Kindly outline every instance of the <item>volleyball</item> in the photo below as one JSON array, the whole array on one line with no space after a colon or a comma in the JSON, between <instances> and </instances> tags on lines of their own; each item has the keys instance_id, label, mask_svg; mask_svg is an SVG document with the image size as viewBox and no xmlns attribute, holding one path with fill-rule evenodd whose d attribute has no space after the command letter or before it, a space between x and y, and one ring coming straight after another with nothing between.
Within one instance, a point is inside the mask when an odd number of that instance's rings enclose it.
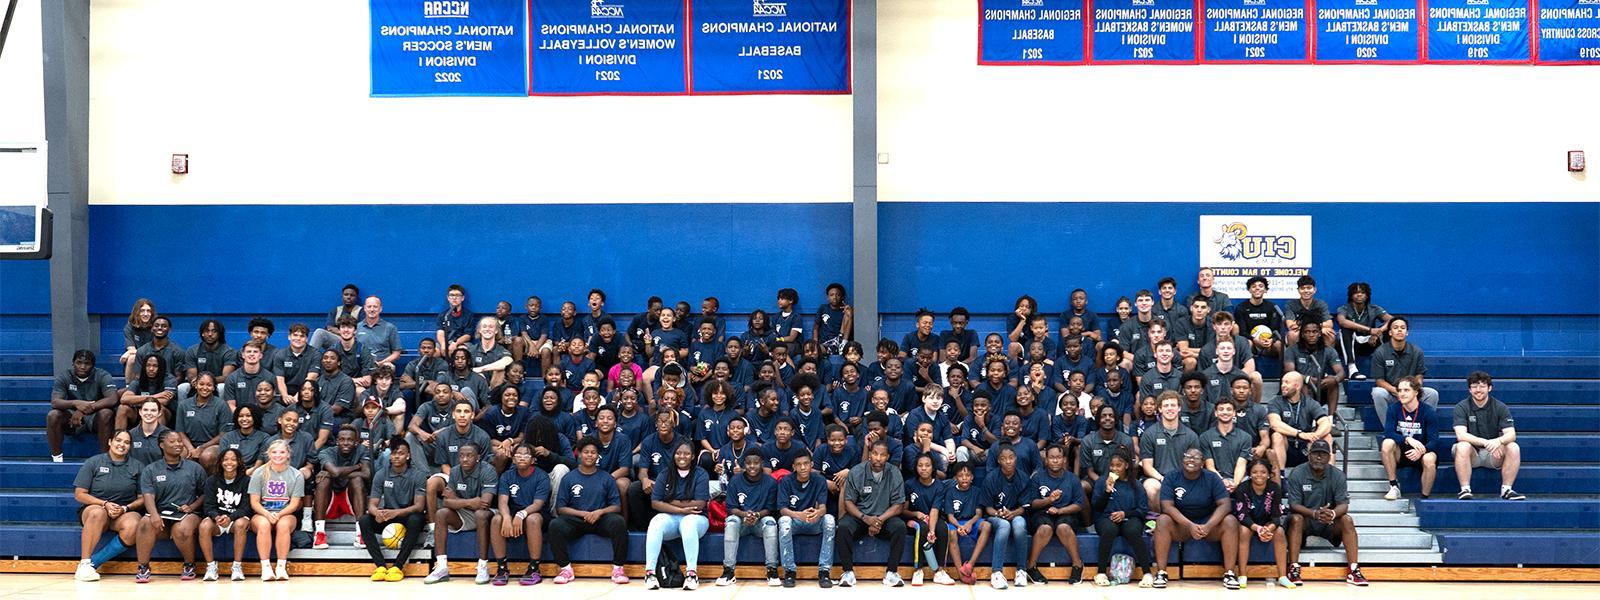
<instances>
[{"instance_id":1,"label":"volleyball","mask_svg":"<svg viewBox=\"0 0 1600 600\"><path fill-rule=\"evenodd\" d=\"M1273 330L1269 327L1265 325L1258 325L1250 330L1250 336L1256 341L1265 343L1272 340L1274 336Z\"/></svg>"},{"instance_id":2,"label":"volleyball","mask_svg":"<svg viewBox=\"0 0 1600 600\"><path fill-rule=\"evenodd\" d=\"M406 533L406 529L403 524L395 523L390 523L382 530L381 537L381 542L383 547L389 549L397 549L400 545Z\"/></svg>"}]
</instances>

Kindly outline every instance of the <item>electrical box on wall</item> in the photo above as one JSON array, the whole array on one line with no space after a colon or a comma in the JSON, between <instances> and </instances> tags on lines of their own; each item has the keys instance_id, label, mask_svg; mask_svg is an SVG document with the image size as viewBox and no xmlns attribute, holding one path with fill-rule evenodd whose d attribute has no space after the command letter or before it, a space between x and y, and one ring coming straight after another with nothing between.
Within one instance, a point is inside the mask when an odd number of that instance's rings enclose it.
<instances>
[{"instance_id":1,"label":"electrical box on wall","mask_svg":"<svg viewBox=\"0 0 1600 600\"><path fill-rule=\"evenodd\" d=\"M1586 170L1586 160L1584 151L1580 150L1573 150L1568 152L1568 163L1567 168L1569 172L1582 172Z\"/></svg>"},{"instance_id":2,"label":"electrical box on wall","mask_svg":"<svg viewBox=\"0 0 1600 600\"><path fill-rule=\"evenodd\" d=\"M171 172L178 175L187 174L189 170L188 154L171 154Z\"/></svg>"}]
</instances>

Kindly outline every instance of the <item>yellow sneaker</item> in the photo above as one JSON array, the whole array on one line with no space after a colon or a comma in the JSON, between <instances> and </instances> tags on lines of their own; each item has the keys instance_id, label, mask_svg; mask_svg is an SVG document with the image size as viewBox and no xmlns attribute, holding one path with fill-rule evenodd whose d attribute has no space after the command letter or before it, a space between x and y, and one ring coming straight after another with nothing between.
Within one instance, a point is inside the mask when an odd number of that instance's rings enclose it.
<instances>
[{"instance_id":1,"label":"yellow sneaker","mask_svg":"<svg viewBox=\"0 0 1600 600\"><path fill-rule=\"evenodd\" d=\"M388 569L382 566L377 566L370 579L375 582L381 582L386 580Z\"/></svg>"},{"instance_id":2,"label":"yellow sneaker","mask_svg":"<svg viewBox=\"0 0 1600 600\"><path fill-rule=\"evenodd\" d=\"M390 566L387 570L385 581L392 582L397 582L404 579L404 574L400 567L396 566Z\"/></svg>"}]
</instances>

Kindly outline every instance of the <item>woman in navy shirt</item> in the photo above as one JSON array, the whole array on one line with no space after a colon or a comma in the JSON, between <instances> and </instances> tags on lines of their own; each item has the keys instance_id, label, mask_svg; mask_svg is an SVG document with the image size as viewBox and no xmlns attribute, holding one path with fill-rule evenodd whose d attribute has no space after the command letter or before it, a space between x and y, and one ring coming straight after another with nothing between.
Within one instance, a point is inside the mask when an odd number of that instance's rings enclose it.
<instances>
[{"instance_id":1,"label":"woman in navy shirt","mask_svg":"<svg viewBox=\"0 0 1600 600\"><path fill-rule=\"evenodd\" d=\"M579 439L577 450L580 467L564 476L556 493L556 517L550 525L549 537L555 560L562 567L554 580L556 584L568 584L576 578L570 562L570 545L583 535L596 534L608 539L612 547L612 582L619 584L629 583L623 567L626 556L628 540L627 526L621 515L620 498L612 475L597 468L600 455L599 443L592 438Z\"/></svg>"},{"instance_id":2,"label":"woman in navy shirt","mask_svg":"<svg viewBox=\"0 0 1600 600\"><path fill-rule=\"evenodd\" d=\"M1154 565L1143 537L1143 523L1139 517L1147 512L1147 501L1145 491L1138 485L1132 456L1126 449L1119 449L1111 459L1110 472L1101 477L1094 487L1091 504L1092 513L1096 515L1096 529L1099 539L1096 585L1104 587L1112 585L1108 575L1113 544L1119 538L1123 539L1134 553L1136 562L1145 572L1139 587L1151 587L1153 581Z\"/></svg>"}]
</instances>

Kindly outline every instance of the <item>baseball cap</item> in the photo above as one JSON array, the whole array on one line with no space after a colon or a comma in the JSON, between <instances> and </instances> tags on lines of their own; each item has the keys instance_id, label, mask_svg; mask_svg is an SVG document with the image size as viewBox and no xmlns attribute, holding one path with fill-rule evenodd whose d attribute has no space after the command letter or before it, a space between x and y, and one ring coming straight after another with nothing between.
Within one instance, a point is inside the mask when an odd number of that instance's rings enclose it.
<instances>
[{"instance_id":1,"label":"baseball cap","mask_svg":"<svg viewBox=\"0 0 1600 600\"><path fill-rule=\"evenodd\" d=\"M1322 440L1318 440L1311 443L1308 450L1308 454L1320 452L1331 454L1331 448L1327 441Z\"/></svg>"},{"instance_id":2,"label":"baseball cap","mask_svg":"<svg viewBox=\"0 0 1600 600\"><path fill-rule=\"evenodd\" d=\"M373 397L370 397L364 402L363 406L369 405L382 406L382 402L377 398Z\"/></svg>"}]
</instances>

